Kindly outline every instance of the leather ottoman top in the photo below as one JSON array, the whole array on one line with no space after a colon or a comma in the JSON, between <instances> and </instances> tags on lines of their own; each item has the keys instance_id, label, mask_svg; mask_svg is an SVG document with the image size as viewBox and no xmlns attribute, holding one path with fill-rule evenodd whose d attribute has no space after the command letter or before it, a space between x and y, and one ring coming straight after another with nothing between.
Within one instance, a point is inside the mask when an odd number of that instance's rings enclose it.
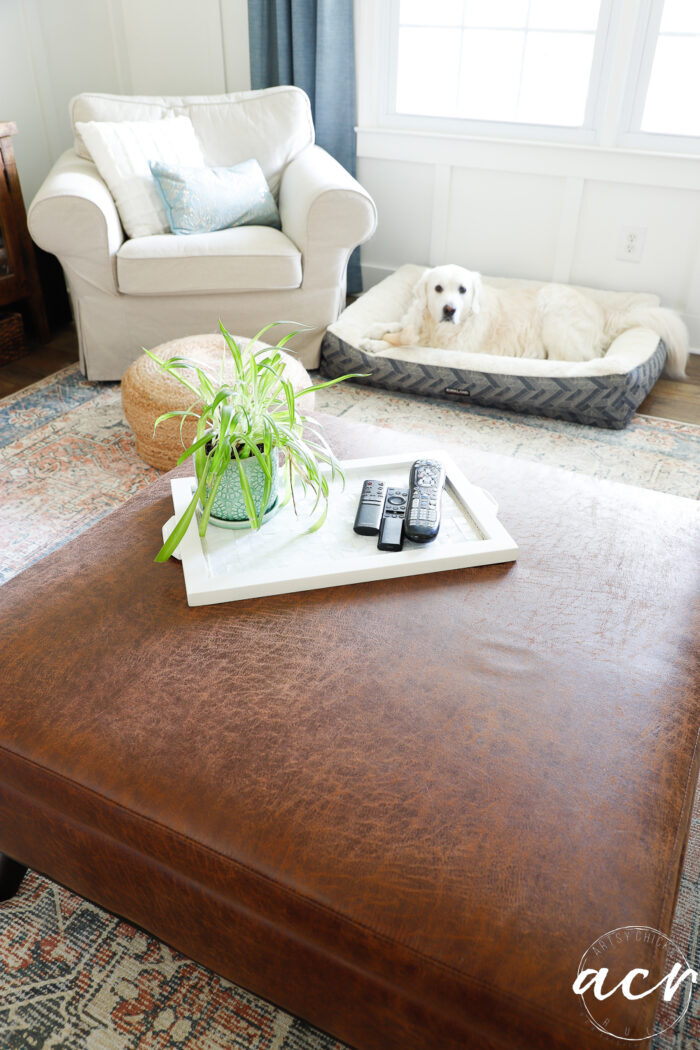
<instances>
[{"instance_id":1,"label":"leather ottoman top","mask_svg":"<svg viewBox=\"0 0 700 1050\"><path fill-rule=\"evenodd\" d=\"M434 1046L460 1045L455 1033L470 1033L471 1046L605 1046L571 988L582 952L605 932L630 923L669 932L697 771L697 622L698 508L689 501L607 483L534 464L451 448L469 477L498 497L501 518L521 548L517 563L189 609L180 564L154 565L161 523L171 514L168 478L162 479L82 536L0 588L3 645L0 660L0 848L40 867L32 827L3 830L2 787L61 812L64 818L190 876L195 857L202 881L314 950L377 982L387 1003L401 1002L404 1046L432 1045L419 1037L421 1010L445 1025ZM393 1046L373 1019L363 1023L350 979L346 987L290 993L285 1004L358 1046ZM326 421L332 444L343 457L421 446L389 432ZM74 887L148 927L125 870L123 900L101 895L98 859L92 883ZM633 1024L644 1034L655 1004L636 1003ZM61 882L81 881L47 858L42 869ZM255 990L281 1001L263 973Z\"/></svg>"}]
</instances>

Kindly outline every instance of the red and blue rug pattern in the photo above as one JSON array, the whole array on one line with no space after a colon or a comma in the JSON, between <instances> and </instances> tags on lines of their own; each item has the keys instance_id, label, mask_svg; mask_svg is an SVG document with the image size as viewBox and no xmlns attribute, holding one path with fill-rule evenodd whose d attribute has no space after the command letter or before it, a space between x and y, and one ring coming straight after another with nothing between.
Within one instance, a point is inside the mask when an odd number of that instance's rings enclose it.
<instances>
[{"instance_id":1,"label":"red and blue rug pattern","mask_svg":"<svg viewBox=\"0 0 700 1050\"><path fill-rule=\"evenodd\" d=\"M5 1050L136 1050L230 1050L343 1050L341 1044L207 970L134 927L34 873L28 873L15 900L0 907L0 1046Z\"/></svg>"},{"instance_id":2,"label":"red and blue rug pattern","mask_svg":"<svg viewBox=\"0 0 700 1050\"><path fill-rule=\"evenodd\" d=\"M119 384L89 383L73 366L0 403L0 537L0 583L58 547L110 512L158 476L158 472L141 461L136 453L131 432L122 415Z\"/></svg>"}]
</instances>

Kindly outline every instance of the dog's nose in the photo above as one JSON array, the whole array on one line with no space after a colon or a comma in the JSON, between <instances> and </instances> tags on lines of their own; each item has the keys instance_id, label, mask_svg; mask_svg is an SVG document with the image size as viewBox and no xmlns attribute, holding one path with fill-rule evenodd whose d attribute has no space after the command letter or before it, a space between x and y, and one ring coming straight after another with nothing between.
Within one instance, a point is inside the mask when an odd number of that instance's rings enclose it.
<instances>
[{"instance_id":1,"label":"dog's nose","mask_svg":"<svg viewBox=\"0 0 700 1050\"><path fill-rule=\"evenodd\" d=\"M449 304L445 304L443 307L443 316L451 319L454 315L457 309L453 305Z\"/></svg>"}]
</instances>

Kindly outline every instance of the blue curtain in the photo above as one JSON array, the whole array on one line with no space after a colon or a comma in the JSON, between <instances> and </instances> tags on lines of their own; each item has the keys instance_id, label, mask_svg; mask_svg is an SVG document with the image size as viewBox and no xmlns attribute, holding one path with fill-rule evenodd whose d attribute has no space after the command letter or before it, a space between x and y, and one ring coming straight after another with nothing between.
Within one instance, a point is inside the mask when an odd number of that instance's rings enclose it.
<instances>
[{"instance_id":1,"label":"blue curtain","mask_svg":"<svg viewBox=\"0 0 700 1050\"><path fill-rule=\"evenodd\" d=\"M316 133L316 142L334 156L354 177L356 170L354 31L353 29L353 0L248 0L251 79L253 90L288 83L302 88L310 98ZM362 290L359 249L355 249L348 264L348 292L356 293Z\"/></svg>"}]
</instances>

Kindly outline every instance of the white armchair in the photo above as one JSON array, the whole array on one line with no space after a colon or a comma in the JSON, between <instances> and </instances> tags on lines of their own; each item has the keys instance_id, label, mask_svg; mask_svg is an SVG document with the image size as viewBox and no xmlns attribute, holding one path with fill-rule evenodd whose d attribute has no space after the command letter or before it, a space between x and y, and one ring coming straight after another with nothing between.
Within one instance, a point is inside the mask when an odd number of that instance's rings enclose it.
<instances>
[{"instance_id":1,"label":"white armchair","mask_svg":"<svg viewBox=\"0 0 700 1050\"><path fill-rule=\"evenodd\" d=\"M174 338L216 330L219 318L235 333L249 337L270 320L286 320L313 326L292 342L306 368L318 365L320 343L326 327L336 320L344 305L347 261L352 250L371 236L376 226L376 210L370 195L332 158L316 144L308 97L296 87L282 87L253 92L186 98L80 95L70 104L73 127L77 121L153 120L184 114L191 118L207 164L228 167L253 157L259 161L279 206L282 228L248 226L185 236L166 234L126 239L115 203L77 132L74 147L59 158L28 209L30 235L41 248L56 255L63 267L73 305L79 341L81 369L89 379L117 380L142 349Z\"/></svg>"}]
</instances>

